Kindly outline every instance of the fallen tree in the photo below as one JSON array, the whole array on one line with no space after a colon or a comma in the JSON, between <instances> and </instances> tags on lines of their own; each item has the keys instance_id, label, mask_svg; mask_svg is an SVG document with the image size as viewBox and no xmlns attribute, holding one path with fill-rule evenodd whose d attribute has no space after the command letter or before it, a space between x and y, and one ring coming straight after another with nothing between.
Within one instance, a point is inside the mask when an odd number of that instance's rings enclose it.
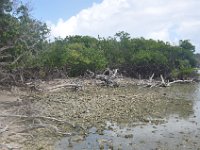
<instances>
[{"instance_id":1,"label":"fallen tree","mask_svg":"<svg viewBox=\"0 0 200 150\"><path fill-rule=\"evenodd\" d=\"M102 73L104 74L100 74L96 75L95 79L98 80L99 80L103 81L102 85L116 87L120 86L119 85L114 79L117 77L118 69L114 69L112 70L108 68Z\"/></svg>"},{"instance_id":2,"label":"fallen tree","mask_svg":"<svg viewBox=\"0 0 200 150\"><path fill-rule=\"evenodd\" d=\"M192 80L176 80L169 82L169 80L165 81L164 77L162 76L164 75L160 75L160 77L161 81L153 81L154 73L152 75L147 82L148 83L144 83L145 85L145 87L151 87L149 88L156 87L168 87L172 85L172 84L179 83L192 83L196 81Z\"/></svg>"}]
</instances>

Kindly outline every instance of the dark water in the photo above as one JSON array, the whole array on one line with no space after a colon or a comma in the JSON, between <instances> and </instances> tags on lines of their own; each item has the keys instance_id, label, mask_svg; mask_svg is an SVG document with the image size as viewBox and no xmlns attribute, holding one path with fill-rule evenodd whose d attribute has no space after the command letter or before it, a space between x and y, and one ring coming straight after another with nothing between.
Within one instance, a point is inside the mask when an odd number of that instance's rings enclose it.
<instances>
[{"instance_id":1,"label":"dark water","mask_svg":"<svg viewBox=\"0 0 200 150\"><path fill-rule=\"evenodd\" d=\"M159 92L167 93L169 97L178 99L179 103L174 106L176 108L170 109L173 111L168 111L168 115L164 117L163 122L161 123L154 123L150 121L147 123L143 123L139 122L132 124L120 124L107 122L107 129L103 131L103 135L99 135L96 131L95 127L91 128L89 133L84 139L77 142L72 140L72 147L69 147L69 140L77 137L67 137L62 139L56 143L55 148L57 150L62 150L71 149L80 150L85 149L89 150L106 149L104 150L111 149L117 150L119 149L128 150L132 150L136 149L141 150L156 149L154 150L163 149L167 149L172 150L178 149L182 150L193 149L200 149L200 84L189 84L187 85L175 85L169 88L165 88L159 89ZM185 109L185 102L190 101L191 106L188 105L187 109Z\"/></svg>"}]
</instances>

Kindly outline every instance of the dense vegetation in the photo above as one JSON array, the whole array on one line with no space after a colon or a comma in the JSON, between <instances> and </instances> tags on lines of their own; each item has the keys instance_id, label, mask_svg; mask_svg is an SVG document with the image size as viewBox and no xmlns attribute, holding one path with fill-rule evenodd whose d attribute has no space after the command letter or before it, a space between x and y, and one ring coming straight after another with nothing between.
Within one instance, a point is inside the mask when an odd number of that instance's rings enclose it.
<instances>
[{"instance_id":1,"label":"dense vegetation","mask_svg":"<svg viewBox=\"0 0 200 150\"><path fill-rule=\"evenodd\" d=\"M27 7L21 4L17 4L13 5L13 2L6 0L1 0L0 3L0 77L1 81L2 81L14 72L16 76L19 72L19 78L23 81L23 77L28 78L45 78L55 70L62 73L62 75L75 76L84 75L87 69L96 72L103 70L108 67L111 68L119 68L122 74L133 77L140 77L144 78L149 77L153 72L157 77L161 74L166 77L181 78L189 76L197 65L197 54L195 58L195 47L191 44L189 40L180 40L179 45L172 45L168 42L158 41L151 39L137 38L133 38L127 33L122 31L117 33L113 37L105 38L100 37L96 38L88 36L67 36L65 39L57 38L52 42L48 42L48 38L49 30L45 24L35 19L30 16ZM27 72L31 72L27 76Z\"/></svg>"},{"instance_id":2,"label":"dense vegetation","mask_svg":"<svg viewBox=\"0 0 200 150\"><path fill-rule=\"evenodd\" d=\"M196 55L195 53L196 63L197 63L197 67L200 68L200 54L198 52Z\"/></svg>"}]
</instances>

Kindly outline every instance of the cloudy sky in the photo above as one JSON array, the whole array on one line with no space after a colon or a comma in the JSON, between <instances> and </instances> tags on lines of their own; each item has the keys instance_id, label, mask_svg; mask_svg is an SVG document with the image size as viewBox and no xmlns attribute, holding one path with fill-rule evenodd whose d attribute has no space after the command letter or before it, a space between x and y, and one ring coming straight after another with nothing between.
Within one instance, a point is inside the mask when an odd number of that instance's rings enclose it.
<instances>
[{"instance_id":1,"label":"cloudy sky","mask_svg":"<svg viewBox=\"0 0 200 150\"><path fill-rule=\"evenodd\" d=\"M200 52L200 9L200 0L55 0L57 1L49 0L32 0L33 10L32 14L37 18L47 22L52 31L51 32L51 36L59 37L64 37L68 35L88 35L97 37L98 35L106 37L112 36L119 31L125 31L131 34L132 37L141 37L157 39L168 41L172 43L177 43L181 39L189 39L196 47L197 52Z\"/></svg>"}]
</instances>

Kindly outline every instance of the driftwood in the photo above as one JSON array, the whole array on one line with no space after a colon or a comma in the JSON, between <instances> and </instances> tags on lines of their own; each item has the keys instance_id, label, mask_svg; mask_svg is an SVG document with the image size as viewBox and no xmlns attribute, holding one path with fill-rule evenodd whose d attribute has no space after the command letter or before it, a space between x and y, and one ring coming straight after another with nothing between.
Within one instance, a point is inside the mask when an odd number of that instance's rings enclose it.
<instances>
[{"instance_id":1,"label":"driftwood","mask_svg":"<svg viewBox=\"0 0 200 150\"><path fill-rule=\"evenodd\" d=\"M177 80L167 83L167 86L170 86L171 84L178 83L191 83L195 81L193 80Z\"/></svg>"},{"instance_id":2,"label":"driftwood","mask_svg":"<svg viewBox=\"0 0 200 150\"><path fill-rule=\"evenodd\" d=\"M151 83L153 79L154 75L154 72L150 78L149 79L150 84Z\"/></svg>"},{"instance_id":3,"label":"driftwood","mask_svg":"<svg viewBox=\"0 0 200 150\"><path fill-rule=\"evenodd\" d=\"M83 129L84 130L81 126L77 125L74 124L69 122L69 121L64 120L60 120L56 118L52 117L42 116L33 116L19 115L13 115L3 114L5 115L0 115L0 117L4 117L17 118L33 119L42 119L51 121L55 122L69 125L70 127Z\"/></svg>"},{"instance_id":4,"label":"driftwood","mask_svg":"<svg viewBox=\"0 0 200 150\"><path fill-rule=\"evenodd\" d=\"M162 75L160 75L161 81L161 85L165 85L163 86L167 85L167 84L164 79Z\"/></svg>"},{"instance_id":5,"label":"driftwood","mask_svg":"<svg viewBox=\"0 0 200 150\"><path fill-rule=\"evenodd\" d=\"M55 126L51 124L43 124L39 123L41 124L32 125L32 126L22 130L21 130L16 133L21 133L28 132L32 130L43 128L46 128L50 130L55 132L57 134L66 136L70 136L76 134L74 133L67 133L59 131L58 127Z\"/></svg>"},{"instance_id":6,"label":"driftwood","mask_svg":"<svg viewBox=\"0 0 200 150\"><path fill-rule=\"evenodd\" d=\"M6 124L6 128L5 126L4 128L0 130L0 134L1 134L7 131L10 125L11 125L15 122L17 121L15 120L11 122L7 125Z\"/></svg>"},{"instance_id":7,"label":"driftwood","mask_svg":"<svg viewBox=\"0 0 200 150\"><path fill-rule=\"evenodd\" d=\"M8 150L6 149L11 150L13 150L16 149L14 150L21 149L23 148L19 146L13 146L9 144L0 144L0 149L1 149L5 150L4 149Z\"/></svg>"},{"instance_id":8,"label":"driftwood","mask_svg":"<svg viewBox=\"0 0 200 150\"><path fill-rule=\"evenodd\" d=\"M17 118L21 118L36 119L44 119L48 120L62 123L66 123L72 126L74 126L72 124L66 121L60 120L56 118L43 116L33 116L19 115L11 115L3 114L5 115L0 115L0 117L6 117Z\"/></svg>"},{"instance_id":9,"label":"driftwood","mask_svg":"<svg viewBox=\"0 0 200 150\"><path fill-rule=\"evenodd\" d=\"M142 83L146 86L144 87L151 87L149 88L156 87L168 87L172 85L172 84L179 83L191 83L195 81L193 80L176 80L171 82L167 81L166 82L164 78L161 74L160 77L161 81L153 81L154 73L152 75L146 83L144 82Z\"/></svg>"},{"instance_id":10,"label":"driftwood","mask_svg":"<svg viewBox=\"0 0 200 150\"><path fill-rule=\"evenodd\" d=\"M108 68L103 72L105 73L96 76L96 79L99 80L103 81L103 84L107 86L111 86L115 87L119 86L117 82L113 80L115 79L117 75L118 69L111 70Z\"/></svg>"},{"instance_id":11,"label":"driftwood","mask_svg":"<svg viewBox=\"0 0 200 150\"><path fill-rule=\"evenodd\" d=\"M153 82L154 72L149 78L149 79L146 83L145 81L141 83L145 85L145 87L150 87L151 88L157 85L157 83L155 82ZM142 81L141 78L140 80Z\"/></svg>"},{"instance_id":12,"label":"driftwood","mask_svg":"<svg viewBox=\"0 0 200 150\"><path fill-rule=\"evenodd\" d=\"M112 79L116 78L118 71L118 69L114 69L112 74L111 77Z\"/></svg>"},{"instance_id":13,"label":"driftwood","mask_svg":"<svg viewBox=\"0 0 200 150\"><path fill-rule=\"evenodd\" d=\"M0 130L0 134L2 134L2 133L6 132L9 126L7 125L6 127Z\"/></svg>"},{"instance_id":14,"label":"driftwood","mask_svg":"<svg viewBox=\"0 0 200 150\"><path fill-rule=\"evenodd\" d=\"M102 73L104 74L97 74L97 75L93 72L89 70L86 71L85 76L85 77L94 78L97 80L100 80L104 82L100 85L104 84L102 85L111 86L118 86L118 83L115 81L113 80L116 78L118 71L118 69L116 69L112 70L108 68Z\"/></svg>"},{"instance_id":15,"label":"driftwood","mask_svg":"<svg viewBox=\"0 0 200 150\"><path fill-rule=\"evenodd\" d=\"M84 77L89 78L95 78L95 73L87 69L84 75Z\"/></svg>"},{"instance_id":16,"label":"driftwood","mask_svg":"<svg viewBox=\"0 0 200 150\"><path fill-rule=\"evenodd\" d=\"M50 128L57 132L59 131L57 127L52 125L44 124L38 124L36 125L32 125L32 126L22 130L18 131L18 133L28 132L29 131L41 128Z\"/></svg>"},{"instance_id":17,"label":"driftwood","mask_svg":"<svg viewBox=\"0 0 200 150\"><path fill-rule=\"evenodd\" d=\"M176 80L171 82L167 81L168 82L165 81L162 75L160 76L162 81L161 84L161 86L166 87L173 85L171 84L180 83L191 83L195 81L191 80Z\"/></svg>"},{"instance_id":18,"label":"driftwood","mask_svg":"<svg viewBox=\"0 0 200 150\"><path fill-rule=\"evenodd\" d=\"M54 91L64 88L71 88L75 90L78 90L83 88L83 85L78 84L74 84L64 83L66 84L57 85L49 88L48 90L50 91Z\"/></svg>"}]
</instances>

